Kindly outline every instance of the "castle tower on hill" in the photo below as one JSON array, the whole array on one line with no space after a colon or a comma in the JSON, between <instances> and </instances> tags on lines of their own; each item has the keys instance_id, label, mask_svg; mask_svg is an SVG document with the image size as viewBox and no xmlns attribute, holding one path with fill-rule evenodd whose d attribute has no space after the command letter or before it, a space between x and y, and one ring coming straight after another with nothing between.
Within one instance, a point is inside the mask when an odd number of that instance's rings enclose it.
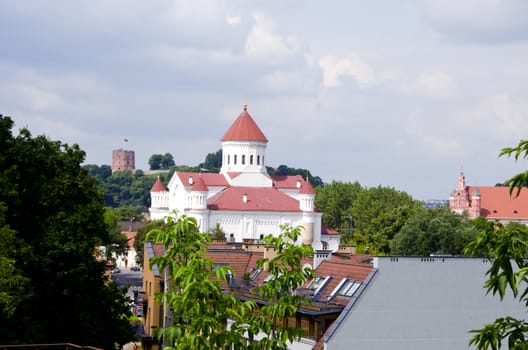
<instances>
[{"instance_id":1,"label":"castle tower on hill","mask_svg":"<svg viewBox=\"0 0 528 350\"><path fill-rule=\"evenodd\" d=\"M128 170L135 171L135 152L132 150L119 149L117 150L113 150L112 155L112 172L119 171Z\"/></svg>"},{"instance_id":2,"label":"castle tower on hill","mask_svg":"<svg viewBox=\"0 0 528 350\"><path fill-rule=\"evenodd\" d=\"M223 158L220 173L197 173L176 171L166 186L159 178L151 189L151 200L150 215L152 220L160 220L169 215L185 215L195 217L203 233L219 224L229 242L257 242L267 235L278 236L281 225L303 226L302 242L309 244L316 250L325 250L338 251L340 234L323 226L321 222L322 213L316 209L314 204L315 192L310 183L299 175L291 176L273 176L268 174L265 165L265 156L268 140L244 105L243 110L220 139Z\"/></svg>"}]
</instances>

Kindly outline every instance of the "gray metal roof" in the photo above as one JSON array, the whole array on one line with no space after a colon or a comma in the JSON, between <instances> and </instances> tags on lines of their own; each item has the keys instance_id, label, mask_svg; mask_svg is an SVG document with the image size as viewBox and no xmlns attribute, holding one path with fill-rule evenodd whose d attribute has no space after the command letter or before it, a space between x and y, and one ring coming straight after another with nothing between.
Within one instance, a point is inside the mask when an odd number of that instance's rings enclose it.
<instances>
[{"instance_id":1,"label":"gray metal roof","mask_svg":"<svg viewBox=\"0 0 528 350\"><path fill-rule=\"evenodd\" d=\"M469 330L480 328L496 319L507 315L526 319L527 315L525 305L514 300L510 292L501 303L498 296L488 295L483 287L486 271L491 265L488 260L479 258L441 257L376 257L373 265L377 270L358 298L342 314L339 325L325 336L326 350L351 349L387 349L396 350L423 349L434 350L457 349L468 349L468 343L471 336Z\"/></svg>"}]
</instances>

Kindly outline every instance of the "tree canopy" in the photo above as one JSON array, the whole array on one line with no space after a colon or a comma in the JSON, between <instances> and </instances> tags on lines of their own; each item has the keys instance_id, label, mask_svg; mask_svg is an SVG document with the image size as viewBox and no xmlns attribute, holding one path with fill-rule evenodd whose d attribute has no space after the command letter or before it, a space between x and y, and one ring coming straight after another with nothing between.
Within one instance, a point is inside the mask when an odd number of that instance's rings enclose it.
<instances>
[{"instance_id":1,"label":"tree canopy","mask_svg":"<svg viewBox=\"0 0 528 350\"><path fill-rule=\"evenodd\" d=\"M451 212L449 208L445 207L437 208L420 208L409 218L401 229L394 237L390 243L390 252L394 255L423 256L428 256L432 254L448 254L452 255L463 254L465 246L475 238L478 231L477 227L471 223L468 217Z\"/></svg>"},{"instance_id":2,"label":"tree canopy","mask_svg":"<svg viewBox=\"0 0 528 350\"><path fill-rule=\"evenodd\" d=\"M97 189L95 180L81 166L86 154L76 145L70 146L59 141L51 141L44 136L33 137L28 129L21 129L18 135L12 135L13 120L0 114L0 248L0 342L5 344L14 343L43 343L66 342L91 345L109 349L133 339L133 330L126 317L130 314L126 299L119 288L105 279L105 263L97 259L94 251L96 247L111 242L112 236L104 217L105 210L101 192Z\"/></svg>"},{"instance_id":3,"label":"tree canopy","mask_svg":"<svg viewBox=\"0 0 528 350\"><path fill-rule=\"evenodd\" d=\"M315 189L317 193L315 203L316 207L323 212L323 224L343 233L342 242L355 244L359 251L368 251L374 254L384 254L389 253L389 243L404 225L407 220L423 204L414 199L406 193L398 191L392 188L379 186L370 188L363 188L358 182L348 183L335 181Z\"/></svg>"}]
</instances>

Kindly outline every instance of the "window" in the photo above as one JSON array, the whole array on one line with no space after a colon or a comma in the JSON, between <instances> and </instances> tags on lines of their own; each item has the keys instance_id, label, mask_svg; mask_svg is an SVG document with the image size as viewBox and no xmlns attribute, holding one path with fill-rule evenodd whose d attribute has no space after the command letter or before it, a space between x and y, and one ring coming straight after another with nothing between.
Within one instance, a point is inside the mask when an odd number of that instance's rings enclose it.
<instances>
[{"instance_id":1,"label":"window","mask_svg":"<svg viewBox=\"0 0 528 350\"><path fill-rule=\"evenodd\" d=\"M234 155L234 163L236 166L237 162L237 155Z\"/></svg>"},{"instance_id":2,"label":"window","mask_svg":"<svg viewBox=\"0 0 528 350\"><path fill-rule=\"evenodd\" d=\"M353 296L353 295L361 285L361 282L350 280L348 282L344 284L342 288L340 289L338 293L341 295L350 297Z\"/></svg>"},{"instance_id":3,"label":"window","mask_svg":"<svg viewBox=\"0 0 528 350\"><path fill-rule=\"evenodd\" d=\"M245 155L242 155L242 165L245 165Z\"/></svg>"},{"instance_id":4,"label":"window","mask_svg":"<svg viewBox=\"0 0 528 350\"><path fill-rule=\"evenodd\" d=\"M251 155L250 156L250 165L253 165L253 157L255 156Z\"/></svg>"},{"instance_id":5,"label":"window","mask_svg":"<svg viewBox=\"0 0 528 350\"><path fill-rule=\"evenodd\" d=\"M230 164L230 155L227 155L227 164Z\"/></svg>"},{"instance_id":6,"label":"window","mask_svg":"<svg viewBox=\"0 0 528 350\"><path fill-rule=\"evenodd\" d=\"M326 277L316 276L308 286L307 289L309 289L312 291L312 295L314 295L314 296L318 294L320 290L322 290L325 285L332 279L332 276L324 276Z\"/></svg>"},{"instance_id":7,"label":"window","mask_svg":"<svg viewBox=\"0 0 528 350\"><path fill-rule=\"evenodd\" d=\"M260 165L260 155L257 155L257 165Z\"/></svg>"},{"instance_id":8,"label":"window","mask_svg":"<svg viewBox=\"0 0 528 350\"><path fill-rule=\"evenodd\" d=\"M260 269L253 268L250 273L249 276L250 280L254 280L260 273L263 270L259 268Z\"/></svg>"}]
</instances>

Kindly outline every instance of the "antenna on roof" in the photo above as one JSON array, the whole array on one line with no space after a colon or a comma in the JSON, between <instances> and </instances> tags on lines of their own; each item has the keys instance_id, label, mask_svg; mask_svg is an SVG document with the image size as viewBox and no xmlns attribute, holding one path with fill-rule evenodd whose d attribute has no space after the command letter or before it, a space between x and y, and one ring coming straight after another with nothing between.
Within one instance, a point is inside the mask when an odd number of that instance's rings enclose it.
<instances>
[{"instance_id":1,"label":"antenna on roof","mask_svg":"<svg viewBox=\"0 0 528 350\"><path fill-rule=\"evenodd\" d=\"M243 109L246 110L247 110L247 106L246 93L246 89L244 89L243 100L244 101L243 105Z\"/></svg>"}]
</instances>

